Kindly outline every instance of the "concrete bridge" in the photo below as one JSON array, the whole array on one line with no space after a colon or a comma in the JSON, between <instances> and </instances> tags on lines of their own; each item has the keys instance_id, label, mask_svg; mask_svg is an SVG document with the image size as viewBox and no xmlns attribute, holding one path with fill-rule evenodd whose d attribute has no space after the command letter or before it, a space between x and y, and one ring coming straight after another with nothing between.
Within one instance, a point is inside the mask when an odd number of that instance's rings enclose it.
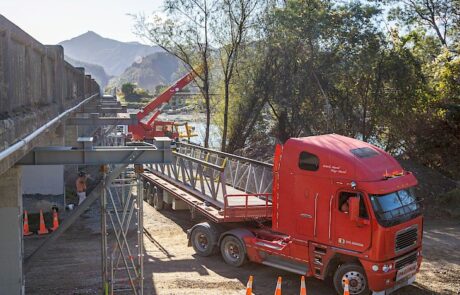
<instances>
[{"instance_id":1,"label":"concrete bridge","mask_svg":"<svg viewBox=\"0 0 460 295\"><path fill-rule=\"evenodd\" d=\"M66 120L85 105L100 98L100 87L82 68L75 68L65 61L63 47L56 45L43 45L0 14L0 238L0 294L23 294L25 282L23 272L23 247L22 224L23 213L22 196L22 168L14 165L35 147L55 145L75 145L79 132L77 125L66 125Z\"/></svg>"}]
</instances>

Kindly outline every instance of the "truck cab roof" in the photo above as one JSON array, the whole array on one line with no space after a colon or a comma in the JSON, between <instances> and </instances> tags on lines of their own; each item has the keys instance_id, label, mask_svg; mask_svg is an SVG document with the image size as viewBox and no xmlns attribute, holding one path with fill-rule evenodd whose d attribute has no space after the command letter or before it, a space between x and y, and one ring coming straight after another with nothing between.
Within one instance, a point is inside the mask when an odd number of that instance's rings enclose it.
<instances>
[{"instance_id":1,"label":"truck cab roof","mask_svg":"<svg viewBox=\"0 0 460 295\"><path fill-rule=\"evenodd\" d=\"M363 182L372 182L384 180L405 175L406 173L396 160L382 149L368 143L355 139L335 134L323 135L289 139L284 146L285 153L291 151L297 156L292 157L290 165L295 165L302 170L301 163L301 156L296 155L304 152L311 154L309 161L315 161L314 157L317 157L316 169L303 169L314 173L320 177L330 177L338 179L345 179Z\"/></svg>"}]
</instances>

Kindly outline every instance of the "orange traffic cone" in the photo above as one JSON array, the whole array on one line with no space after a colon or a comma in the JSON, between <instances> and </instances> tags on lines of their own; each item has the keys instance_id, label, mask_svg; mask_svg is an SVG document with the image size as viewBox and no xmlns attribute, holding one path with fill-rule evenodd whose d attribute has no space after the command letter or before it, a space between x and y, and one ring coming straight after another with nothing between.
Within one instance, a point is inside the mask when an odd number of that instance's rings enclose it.
<instances>
[{"instance_id":1,"label":"orange traffic cone","mask_svg":"<svg viewBox=\"0 0 460 295\"><path fill-rule=\"evenodd\" d=\"M53 227L51 229L52 231L56 231L58 228L59 227L58 214L56 210L53 210Z\"/></svg>"},{"instance_id":2,"label":"orange traffic cone","mask_svg":"<svg viewBox=\"0 0 460 295\"><path fill-rule=\"evenodd\" d=\"M343 295L350 295L349 288L349 280L345 278L343 281L344 283L344 291Z\"/></svg>"},{"instance_id":3,"label":"orange traffic cone","mask_svg":"<svg viewBox=\"0 0 460 295\"><path fill-rule=\"evenodd\" d=\"M246 295L252 295L252 289L253 281L253 277L252 274L249 278L247 285L246 291Z\"/></svg>"},{"instance_id":4,"label":"orange traffic cone","mask_svg":"<svg viewBox=\"0 0 460 295\"><path fill-rule=\"evenodd\" d=\"M24 210L24 214L23 229L23 234L24 236L28 236L33 234L34 233L30 232L28 220L28 215L27 210Z\"/></svg>"},{"instance_id":5,"label":"orange traffic cone","mask_svg":"<svg viewBox=\"0 0 460 295\"><path fill-rule=\"evenodd\" d=\"M280 295L282 294L281 291L282 278L283 277L279 276L277 282L276 289L274 295Z\"/></svg>"},{"instance_id":6,"label":"orange traffic cone","mask_svg":"<svg viewBox=\"0 0 460 295\"><path fill-rule=\"evenodd\" d=\"M42 210L40 210L40 224L38 232L39 235L47 234L50 232L47 229L45 224Z\"/></svg>"},{"instance_id":7,"label":"orange traffic cone","mask_svg":"<svg viewBox=\"0 0 460 295\"><path fill-rule=\"evenodd\" d=\"M305 276L302 276L301 279L301 286L300 295L307 295L307 293L305 281Z\"/></svg>"}]
</instances>

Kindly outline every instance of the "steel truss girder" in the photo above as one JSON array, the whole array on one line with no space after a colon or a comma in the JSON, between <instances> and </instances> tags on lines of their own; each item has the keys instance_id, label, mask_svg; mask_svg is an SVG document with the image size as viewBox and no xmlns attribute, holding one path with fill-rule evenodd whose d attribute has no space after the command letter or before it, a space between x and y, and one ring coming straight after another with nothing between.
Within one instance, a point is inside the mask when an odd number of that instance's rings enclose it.
<instances>
[{"instance_id":1,"label":"steel truss girder","mask_svg":"<svg viewBox=\"0 0 460 295\"><path fill-rule=\"evenodd\" d=\"M173 152L173 156L180 155L182 158L186 157L195 159L195 161L200 160L205 161L214 165L224 167L224 172L222 176L227 185L248 193L267 193L271 192L272 182L273 177L272 173L273 165L255 160L242 157L213 150L190 144L182 143L177 143L177 152ZM213 166L212 170L217 170Z\"/></svg>"},{"instance_id":2,"label":"steel truss girder","mask_svg":"<svg viewBox=\"0 0 460 295\"><path fill-rule=\"evenodd\" d=\"M93 113L88 117L79 117L69 118L66 123L66 124L70 125L93 126L116 125L138 125L138 120L136 115L132 114L128 117L99 117L100 113Z\"/></svg>"},{"instance_id":3,"label":"steel truss girder","mask_svg":"<svg viewBox=\"0 0 460 295\"><path fill-rule=\"evenodd\" d=\"M157 146L124 146L102 147L96 147L89 149L76 149L72 147L37 147L15 164L22 165L94 165L117 164L143 164L170 163L172 160L172 154L170 146L170 141L157 142ZM135 155L135 158L130 157L131 153Z\"/></svg>"}]
</instances>

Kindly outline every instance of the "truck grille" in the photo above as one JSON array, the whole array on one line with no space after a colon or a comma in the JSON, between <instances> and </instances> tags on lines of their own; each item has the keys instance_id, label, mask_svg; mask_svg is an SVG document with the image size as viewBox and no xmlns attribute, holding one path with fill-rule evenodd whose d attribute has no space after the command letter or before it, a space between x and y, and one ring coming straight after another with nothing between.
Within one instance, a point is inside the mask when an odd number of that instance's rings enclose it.
<instances>
[{"instance_id":1,"label":"truck grille","mask_svg":"<svg viewBox=\"0 0 460 295\"><path fill-rule=\"evenodd\" d=\"M418 231L418 227L410 227L412 228L408 228L401 231L396 234L395 243L395 252L398 252L408 248L415 245L417 242Z\"/></svg>"},{"instance_id":2,"label":"truck grille","mask_svg":"<svg viewBox=\"0 0 460 295\"><path fill-rule=\"evenodd\" d=\"M395 269L400 269L407 265L408 265L416 261L417 259L417 252L414 252L395 261Z\"/></svg>"}]
</instances>

